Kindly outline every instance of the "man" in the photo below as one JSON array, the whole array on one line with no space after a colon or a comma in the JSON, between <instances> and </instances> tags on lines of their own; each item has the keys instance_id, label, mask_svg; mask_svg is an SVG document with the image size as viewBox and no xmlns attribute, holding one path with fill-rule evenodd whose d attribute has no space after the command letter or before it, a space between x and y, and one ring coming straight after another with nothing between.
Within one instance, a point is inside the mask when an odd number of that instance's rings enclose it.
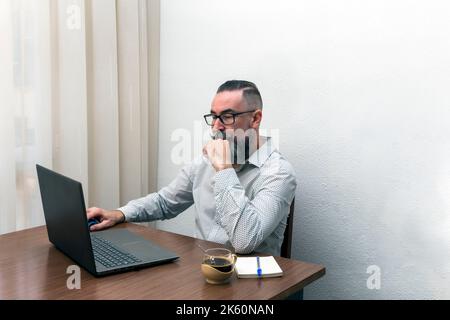
<instances>
[{"instance_id":1,"label":"man","mask_svg":"<svg viewBox=\"0 0 450 320\"><path fill-rule=\"evenodd\" d=\"M296 182L294 171L292 167L273 146L270 138L265 138L259 135L259 129L262 117L262 99L257 87L251 82L239 80L232 80L226 82L219 87L211 105L211 114L205 115L205 120L212 128L213 139L203 147L203 156L183 168L173 182L158 192L130 202L117 210L109 211L98 208L89 208L87 212L88 218L96 218L102 222L91 227L92 231L101 230L122 222L139 222L173 218L194 204L196 209L196 237L232 246L237 253L249 253L256 251L279 255L284 235L289 208L295 194Z\"/></svg>"}]
</instances>

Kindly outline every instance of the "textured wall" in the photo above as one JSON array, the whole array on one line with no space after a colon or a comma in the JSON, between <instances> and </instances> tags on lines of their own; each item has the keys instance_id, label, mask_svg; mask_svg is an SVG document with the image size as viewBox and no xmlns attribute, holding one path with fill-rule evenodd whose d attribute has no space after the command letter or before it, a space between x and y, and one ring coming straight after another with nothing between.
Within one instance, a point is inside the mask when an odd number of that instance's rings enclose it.
<instances>
[{"instance_id":1,"label":"textured wall","mask_svg":"<svg viewBox=\"0 0 450 320\"><path fill-rule=\"evenodd\" d=\"M177 127L194 131L194 122L207 112L214 90L225 79L240 78L252 80L259 84L265 103L264 128L280 129L280 151L292 162L298 174L293 252L294 258L325 264L328 274L305 291L306 299L383 298L450 298L450 99L448 93L450 78L450 5L443 1L244 1L179 1L162 2L161 21L161 104L160 122L159 187L169 183L179 168L169 160L174 143L169 137ZM158 224L161 228L187 234L193 233L193 209L175 219ZM381 289L368 290L366 268L371 265L379 266L381 273Z\"/></svg>"}]
</instances>

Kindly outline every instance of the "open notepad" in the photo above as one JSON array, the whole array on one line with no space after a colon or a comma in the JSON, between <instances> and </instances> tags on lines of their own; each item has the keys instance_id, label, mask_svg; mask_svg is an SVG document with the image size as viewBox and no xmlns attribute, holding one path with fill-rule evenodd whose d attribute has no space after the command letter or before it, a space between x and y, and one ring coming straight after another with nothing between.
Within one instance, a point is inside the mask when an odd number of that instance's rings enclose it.
<instances>
[{"instance_id":1,"label":"open notepad","mask_svg":"<svg viewBox=\"0 0 450 320\"><path fill-rule=\"evenodd\" d=\"M258 274L257 270L258 268L257 261L257 257L238 257L236 262L235 269L238 278L258 278ZM278 277L283 275L283 272L273 256L269 256L265 257L259 257L260 261L260 266L262 273L261 277Z\"/></svg>"}]
</instances>

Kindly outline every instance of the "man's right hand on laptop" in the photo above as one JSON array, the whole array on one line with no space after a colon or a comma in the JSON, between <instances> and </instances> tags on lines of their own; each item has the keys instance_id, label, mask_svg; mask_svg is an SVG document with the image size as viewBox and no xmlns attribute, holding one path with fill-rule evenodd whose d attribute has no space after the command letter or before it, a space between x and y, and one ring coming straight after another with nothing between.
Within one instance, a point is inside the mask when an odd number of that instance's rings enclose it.
<instances>
[{"instance_id":1,"label":"man's right hand on laptop","mask_svg":"<svg viewBox=\"0 0 450 320\"><path fill-rule=\"evenodd\" d=\"M101 222L97 224L91 225L90 231L97 231L109 228L117 224L125 221L125 217L123 213L118 210L114 210L110 211L95 207L87 208L87 216L88 220L91 219L96 219Z\"/></svg>"}]
</instances>

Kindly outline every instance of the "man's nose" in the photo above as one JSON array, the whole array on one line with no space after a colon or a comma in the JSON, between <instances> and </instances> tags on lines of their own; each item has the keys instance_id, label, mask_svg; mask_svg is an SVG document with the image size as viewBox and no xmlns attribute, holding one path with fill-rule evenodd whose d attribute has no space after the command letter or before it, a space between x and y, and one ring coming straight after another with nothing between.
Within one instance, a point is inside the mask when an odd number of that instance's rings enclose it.
<instances>
[{"instance_id":1,"label":"man's nose","mask_svg":"<svg viewBox=\"0 0 450 320\"><path fill-rule=\"evenodd\" d=\"M225 130L225 126L224 125L221 121L221 120L217 118L217 120L216 118L213 124L213 129L216 131L221 131Z\"/></svg>"}]
</instances>

